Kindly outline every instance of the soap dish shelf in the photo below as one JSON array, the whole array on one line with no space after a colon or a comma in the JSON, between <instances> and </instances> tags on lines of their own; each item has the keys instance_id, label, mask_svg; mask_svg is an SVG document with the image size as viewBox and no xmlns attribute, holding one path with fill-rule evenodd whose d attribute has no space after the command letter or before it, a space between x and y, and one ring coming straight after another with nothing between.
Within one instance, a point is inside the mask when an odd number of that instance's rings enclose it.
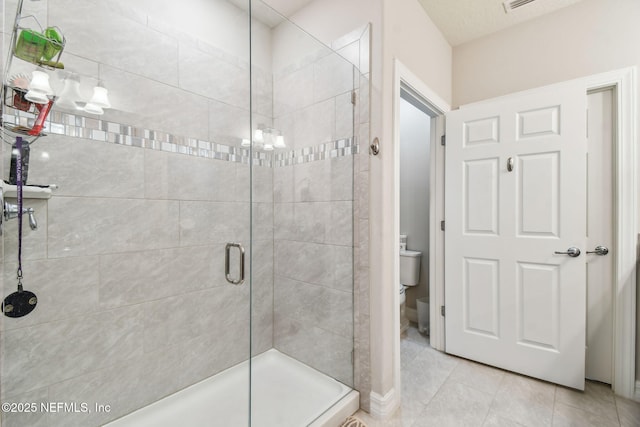
<instances>
[{"instance_id":1,"label":"soap dish shelf","mask_svg":"<svg viewBox=\"0 0 640 427\"><path fill-rule=\"evenodd\" d=\"M26 184L28 185L23 185L23 198L28 199L50 199L52 196L52 190L56 188L55 184L49 187L35 186L30 185ZM0 182L0 188L2 189L5 198L17 198L17 186L15 185L8 184L5 182Z\"/></svg>"}]
</instances>

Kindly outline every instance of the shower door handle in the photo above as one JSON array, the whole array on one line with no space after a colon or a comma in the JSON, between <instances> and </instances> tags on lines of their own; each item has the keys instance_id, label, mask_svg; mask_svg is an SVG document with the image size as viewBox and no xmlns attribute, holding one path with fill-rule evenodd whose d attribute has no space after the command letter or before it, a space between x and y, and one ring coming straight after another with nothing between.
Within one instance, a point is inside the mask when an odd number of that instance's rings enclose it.
<instances>
[{"instance_id":1,"label":"shower door handle","mask_svg":"<svg viewBox=\"0 0 640 427\"><path fill-rule=\"evenodd\" d=\"M245 253L244 249L242 245L238 243L227 243L225 247L225 276L227 281L232 284L236 285L240 285L244 283L245 277ZM230 252L232 247L238 248L239 252L239 271L240 277L237 279L232 278L230 271Z\"/></svg>"}]
</instances>

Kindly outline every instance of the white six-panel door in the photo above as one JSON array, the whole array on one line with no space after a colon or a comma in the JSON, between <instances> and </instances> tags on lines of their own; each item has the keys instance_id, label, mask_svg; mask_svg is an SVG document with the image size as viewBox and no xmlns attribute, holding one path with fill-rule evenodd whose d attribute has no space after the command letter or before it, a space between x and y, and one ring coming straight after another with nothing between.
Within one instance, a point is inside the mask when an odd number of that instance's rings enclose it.
<instances>
[{"instance_id":1,"label":"white six-panel door","mask_svg":"<svg viewBox=\"0 0 640 427\"><path fill-rule=\"evenodd\" d=\"M445 196L445 261L446 351L472 360L579 389L584 389L586 291L585 287L586 129L586 95L584 85L569 82L466 106L447 115L447 131ZM567 251L572 246L583 251L578 257L554 253Z\"/></svg>"}]
</instances>

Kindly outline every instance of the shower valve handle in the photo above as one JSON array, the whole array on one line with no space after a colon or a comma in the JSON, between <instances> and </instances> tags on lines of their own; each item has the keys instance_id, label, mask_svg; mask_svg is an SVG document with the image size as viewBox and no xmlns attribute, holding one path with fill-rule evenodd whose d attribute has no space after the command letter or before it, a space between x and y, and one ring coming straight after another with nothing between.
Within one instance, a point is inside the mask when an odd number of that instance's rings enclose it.
<instances>
[{"instance_id":1,"label":"shower valve handle","mask_svg":"<svg viewBox=\"0 0 640 427\"><path fill-rule=\"evenodd\" d=\"M14 204L9 203L5 201L4 203L3 210L4 214L3 215L5 220L13 219L18 217L19 213L18 212L18 206ZM35 217L35 210L30 207L22 209L22 214L28 214L29 218L29 225L32 230L37 230L37 221Z\"/></svg>"}]
</instances>

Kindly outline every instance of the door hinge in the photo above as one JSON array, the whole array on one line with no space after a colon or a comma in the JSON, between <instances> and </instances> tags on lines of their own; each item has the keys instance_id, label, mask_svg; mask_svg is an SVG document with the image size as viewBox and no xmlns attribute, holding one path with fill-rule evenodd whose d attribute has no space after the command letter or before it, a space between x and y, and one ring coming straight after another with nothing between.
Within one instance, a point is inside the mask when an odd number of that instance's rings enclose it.
<instances>
[{"instance_id":1,"label":"door hinge","mask_svg":"<svg viewBox=\"0 0 640 427\"><path fill-rule=\"evenodd\" d=\"M356 102L357 96L355 91L352 91L351 96L351 103L354 105L356 105Z\"/></svg>"},{"instance_id":2,"label":"door hinge","mask_svg":"<svg viewBox=\"0 0 640 427\"><path fill-rule=\"evenodd\" d=\"M442 135L441 138L440 142L442 146L446 146L446 135Z\"/></svg>"},{"instance_id":3,"label":"door hinge","mask_svg":"<svg viewBox=\"0 0 640 427\"><path fill-rule=\"evenodd\" d=\"M442 317L445 317L445 307L443 304L440 308L440 312Z\"/></svg>"},{"instance_id":4,"label":"door hinge","mask_svg":"<svg viewBox=\"0 0 640 427\"><path fill-rule=\"evenodd\" d=\"M445 231L445 220L442 220L440 223L440 227L441 231Z\"/></svg>"}]
</instances>

